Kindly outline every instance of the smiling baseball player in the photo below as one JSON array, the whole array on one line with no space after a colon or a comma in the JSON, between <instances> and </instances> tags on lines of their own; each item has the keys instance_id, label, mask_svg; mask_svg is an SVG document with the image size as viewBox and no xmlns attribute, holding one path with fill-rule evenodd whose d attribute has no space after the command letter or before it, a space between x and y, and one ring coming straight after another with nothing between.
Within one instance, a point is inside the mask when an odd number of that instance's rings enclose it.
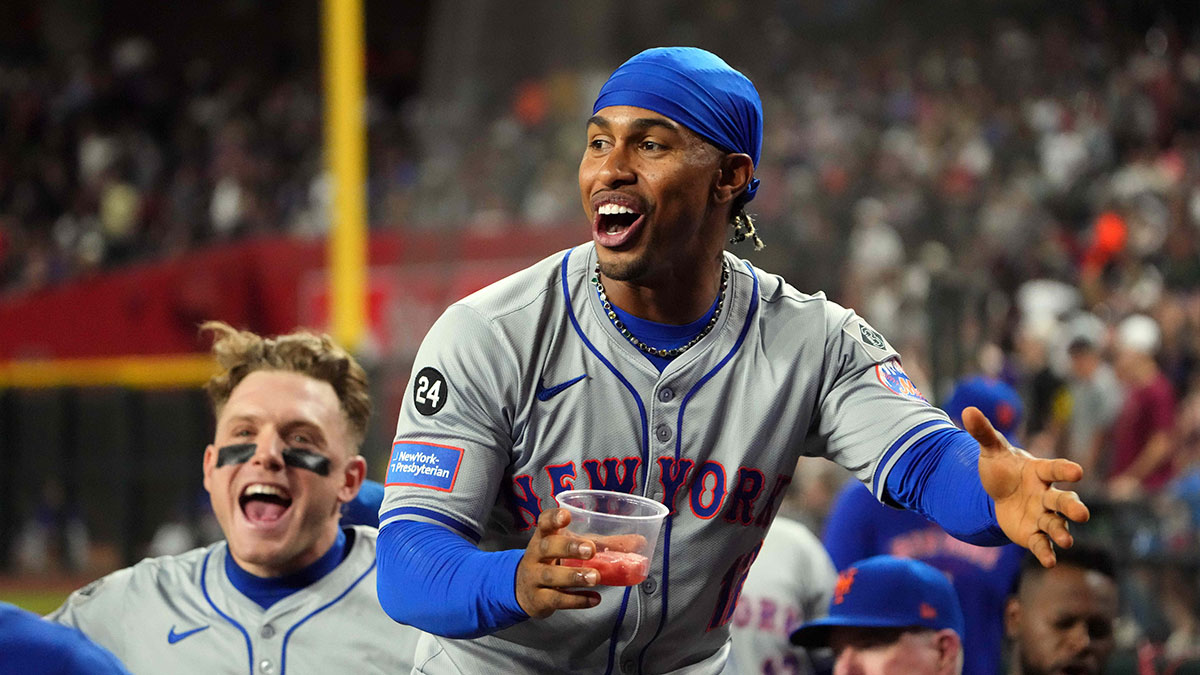
<instances>
[{"instance_id":1,"label":"smiling baseball player","mask_svg":"<svg viewBox=\"0 0 1200 675\"><path fill-rule=\"evenodd\" d=\"M204 326L218 336L212 348L223 370L207 387L217 415L216 438L203 455L204 484L227 540L179 555L150 559L107 576L73 593L48 619L76 627L120 658L133 672L286 674L291 673L396 673L410 670L415 631L397 626L380 609L375 592L376 529L364 527L339 528L340 506L356 497L365 473L365 461L356 451L365 433L370 407L365 373L352 357L323 336L299 333L266 340L212 321Z\"/></svg>"},{"instance_id":2,"label":"smiling baseball player","mask_svg":"<svg viewBox=\"0 0 1200 675\"><path fill-rule=\"evenodd\" d=\"M1009 447L982 417L966 413L969 434L957 429L915 389L887 341L850 310L793 287L723 250L729 233L761 243L743 208L758 188L753 174L762 144L761 102L751 82L713 54L688 47L644 51L620 67L602 87L589 122L578 182L593 241L554 255L453 305L432 327L416 357L387 472L379 542L379 599L392 618L433 633L417 639L417 673L528 672L721 673L729 651L729 627L743 583L802 454L825 456L852 470L880 500L920 509L966 540L996 545L1010 536L1052 561L1050 539L1069 546L1064 517L1086 519L1087 511L1076 495L1051 488L1054 480L1078 480L1079 468L1065 461L1036 460ZM598 543L568 531L570 517L555 505L555 496L570 487L614 490L651 497L670 508L647 580L635 587L600 587L597 570L556 564L563 558L592 559Z\"/></svg>"}]
</instances>

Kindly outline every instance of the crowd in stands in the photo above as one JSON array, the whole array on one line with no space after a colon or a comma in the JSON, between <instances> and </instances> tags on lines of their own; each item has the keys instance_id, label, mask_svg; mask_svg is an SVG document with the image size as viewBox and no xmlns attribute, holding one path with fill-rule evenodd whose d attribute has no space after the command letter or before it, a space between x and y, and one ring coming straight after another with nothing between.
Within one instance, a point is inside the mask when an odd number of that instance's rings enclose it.
<instances>
[{"instance_id":1,"label":"crowd in stands","mask_svg":"<svg viewBox=\"0 0 1200 675\"><path fill-rule=\"evenodd\" d=\"M144 38L129 38L94 59L81 54L66 61L0 63L0 290L12 293L35 290L131 262L161 259L213 242L273 232L315 237L327 231L329 186L323 170L322 103L316 70L254 63L222 68L205 59L194 59L179 73L158 63L155 44ZM405 184L412 181L407 156L400 148L391 118L376 104L373 116L380 133L372 135L372 186L387 181L388 188L372 209L377 217L398 221Z\"/></svg>"}]
</instances>

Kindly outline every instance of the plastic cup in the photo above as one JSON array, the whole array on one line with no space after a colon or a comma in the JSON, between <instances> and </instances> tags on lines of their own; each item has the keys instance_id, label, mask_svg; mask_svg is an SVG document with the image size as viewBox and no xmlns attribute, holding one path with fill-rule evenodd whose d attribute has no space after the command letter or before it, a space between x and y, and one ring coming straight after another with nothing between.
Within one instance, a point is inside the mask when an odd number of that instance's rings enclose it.
<instances>
[{"instance_id":1,"label":"plastic cup","mask_svg":"<svg viewBox=\"0 0 1200 675\"><path fill-rule=\"evenodd\" d=\"M559 505L571 514L571 522L565 530L573 535L591 540L597 545L594 556L588 560L561 558L561 565L596 569L600 575L599 584L610 586L630 586L638 584L646 579L655 550L661 525L669 510L664 504L648 498L624 493L600 490L569 490L558 494L556 498Z\"/></svg>"}]
</instances>

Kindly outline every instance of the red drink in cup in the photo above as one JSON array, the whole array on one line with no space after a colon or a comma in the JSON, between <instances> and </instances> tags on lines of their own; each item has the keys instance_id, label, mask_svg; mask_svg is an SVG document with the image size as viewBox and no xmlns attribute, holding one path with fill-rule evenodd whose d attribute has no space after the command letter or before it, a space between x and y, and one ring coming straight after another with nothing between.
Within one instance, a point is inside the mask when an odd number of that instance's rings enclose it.
<instances>
[{"instance_id":1,"label":"red drink in cup","mask_svg":"<svg viewBox=\"0 0 1200 675\"><path fill-rule=\"evenodd\" d=\"M629 586L639 584L646 579L649 573L650 561L647 557L637 553L612 551L599 551L589 560L571 559L562 559L561 563L566 566L573 567L583 567L595 569L599 572L601 585L614 586Z\"/></svg>"},{"instance_id":2,"label":"red drink in cup","mask_svg":"<svg viewBox=\"0 0 1200 675\"><path fill-rule=\"evenodd\" d=\"M568 533L595 542L596 552L589 560L561 558L561 565L596 569L600 575L599 584L610 586L629 586L641 583L648 577L662 522L669 511L665 505L644 497L622 493L598 490L573 490L560 493L556 498L560 506L571 514L571 524L566 528Z\"/></svg>"}]
</instances>

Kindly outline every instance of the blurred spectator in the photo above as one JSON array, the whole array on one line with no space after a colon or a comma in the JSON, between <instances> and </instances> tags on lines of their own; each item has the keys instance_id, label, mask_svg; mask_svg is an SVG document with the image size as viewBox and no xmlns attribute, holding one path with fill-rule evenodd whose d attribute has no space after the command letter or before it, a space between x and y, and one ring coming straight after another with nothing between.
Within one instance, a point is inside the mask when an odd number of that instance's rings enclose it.
<instances>
[{"instance_id":1,"label":"blurred spectator","mask_svg":"<svg viewBox=\"0 0 1200 675\"><path fill-rule=\"evenodd\" d=\"M1061 423L1061 410L1057 405L1065 392L1064 381L1056 371L1051 361L1055 346L1053 341L1061 328L1056 318L1034 315L1025 316L1018 331L1016 355L1019 363L1022 399L1028 402L1028 412L1026 420L1027 448L1035 455L1046 457L1053 454L1053 429Z\"/></svg>"},{"instance_id":2,"label":"blurred spectator","mask_svg":"<svg viewBox=\"0 0 1200 675\"><path fill-rule=\"evenodd\" d=\"M48 477L42 484L37 503L31 516L22 525L16 539L15 553L17 570L27 573L53 573L60 572L77 573L85 570L88 564L89 536L82 517L76 505L69 500L68 493L60 480Z\"/></svg>"},{"instance_id":3,"label":"blurred spectator","mask_svg":"<svg viewBox=\"0 0 1200 675\"><path fill-rule=\"evenodd\" d=\"M1103 358L1104 324L1092 314L1084 314L1072 320L1068 328L1069 341L1067 348L1070 365L1068 385L1071 401L1070 415L1067 421L1063 456L1082 465L1086 482L1091 484L1107 473L1107 467L1101 466L1101 460L1106 458L1104 451L1115 420L1123 402L1120 384L1112 368Z\"/></svg>"},{"instance_id":4,"label":"blurred spectator","mask_svg":"<svg viewBox=\"0 0 1200 675\"><path fill-rule=\"evenodd\" d=\"M1154 359L1162 341L1160 330L1154 319L1144 315L1133 315L1124 319L1117 327L1114 344L1116 352L1116 373L1125 386L1125 401L1114 426L1113 458L1108 473L1108 489L1115 499L1128 499L1162 487L1171 476L1170 454L1173 447L1172 431L1175 419L1176 401L1174 391Z\"/></svg>"}]
</instances>

